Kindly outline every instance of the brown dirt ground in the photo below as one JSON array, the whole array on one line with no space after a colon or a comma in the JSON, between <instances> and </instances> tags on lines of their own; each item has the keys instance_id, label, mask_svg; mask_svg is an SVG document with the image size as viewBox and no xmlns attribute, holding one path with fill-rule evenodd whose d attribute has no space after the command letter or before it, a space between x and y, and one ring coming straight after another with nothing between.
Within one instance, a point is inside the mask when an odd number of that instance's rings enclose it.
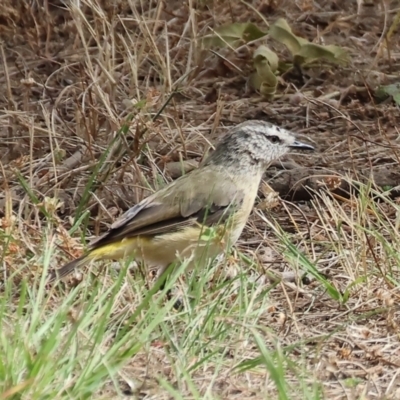
<instances>
[{"instance_id":1,"label":"brown dirt ground","mask_svg":"<svg viewBox=\"0 0 400 400\"><path fill-rule=\"evenodd\" d=\"M13 210L21 210L25 221L30 221L29 235L40 230L40 218L34 212L17 176L22 175L40 200L56 196L64 201L59 210L60 225L68 229L81 198L91 170L129 114L136 113L128 135L112 152L100 176L96 195L89 200L91 215L90 227L94 235L104 230L115 217L148 194L161 175L167 180L171 179L171 163L181 159L199 161L209 140L214 141L225 127L249 119L266 119L294 131L318 148L314 154L292 156L284 161L285 171L277 176L279 165L268 173L268 183L282 194L294 199L290 189L304 176L311 185L310 174L329 175L346 172L361 179L372 172L378 185L400 186L398 143L400 119L399 107L389 100L378 104L374 99L373 92L377 85L398 81L400 62L400 36L396 30L387 44L384 38L400 6L400 1L380 1L369 7L362 6L358 15L356 1L341 0L325 1L253 1L252 5L270 22L285 16L296 33L311 40L321 36L325 43L344 46L352 56L347 67L324 66L299 74L286 75L280 82L278 98L271 102L264 101L255 93L246 90L246 72L249 68L249 50L236 54L221 50L224 56L244 71L243 77L216 55L192 53L193 36L204 34L207 28L231 21L253 21L262 26L262 21L251 8L240 2L218 1L198 1L195 8L196 28L187 24L189 11L188 2L168 1L161 7L157 1L137 2L137 16L127 1L98 1L97 11L83 1L82 12L90 26L75 21L84 19L75 11L66 10L62 1L7 2L3 0L0 6L0 89L0 127L1 185L5 189L0 200L0 213L6 214L6 192L13 197ZM334 334L322 349L310 340L310 361L330 398L399 398L400 384L395 378L400 364L398 330L387 331L388 324L396 317L391 313L352 321L351 329ZM267 317L265 324L279 330L284 345L334 331L336 322L345 320L348 314L333 301L322 298L311 305L308 297L304 296L293 302L296 328L279 327L275 316ZM254 214L241 243L242 249L257 247L257 228L261 223ZM221 397L226 398L256 398L257 394L229 392L229 378L221 376ZM350 389L338 385L338 377L359 377L364 384ZM284 311L287 303L286 295L278 291L271 294L278 309ZM378 296L364 304L358 311L363 315L382 304ZM149 122L166 101L172 88L179 90L155 122ZM143 23L154 19L156 10L158 20L147 25L157 39L156 43L150 43ZM147 99L144 110L136 111L131 102L135 99ZM274 211L284 226L289 226L284 208ZM149 129L142 137L136 128L146 123ZM128 55L133 45L140 58L133 60ZM190 77L185 85L179 85L179 79L186 74ZM138 150L146 143L147 147L138 162ZM167 51L171 65L161 65ZM284 48L276 49L284 57L290 57ZM65 239L65 250L74 246ZM307 204L299 205L311 215ZM384 393L392 378L390 393Z\"/></svg>"}]
</instances>

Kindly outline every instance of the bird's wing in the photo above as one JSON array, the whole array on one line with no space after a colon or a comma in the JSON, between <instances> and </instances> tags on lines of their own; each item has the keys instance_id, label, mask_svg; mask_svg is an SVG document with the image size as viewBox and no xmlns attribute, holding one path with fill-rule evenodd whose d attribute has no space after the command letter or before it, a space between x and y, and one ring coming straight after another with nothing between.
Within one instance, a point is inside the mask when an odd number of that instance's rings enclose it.
<instances>
[{"instance_id":1,"label":"bird's wing","mask_svg":"<svg viewBox=\"0 0 400 400\"><path fill-rule=\"evenodd\" d=\"M238 189L233 180L224 174L223 179L219 179L221 171L200 169L182 177L166 187L150 196L130 209L118 220L113 224L108 232L91 243L91 247L97 247L130 237L141 235L156 235L181 229L199 222L208 226L225 221L231 211L231 207L237 207L243 200L244 192ZM188 186L188 179L191 181Z\"/></svg>"}]
</instances>

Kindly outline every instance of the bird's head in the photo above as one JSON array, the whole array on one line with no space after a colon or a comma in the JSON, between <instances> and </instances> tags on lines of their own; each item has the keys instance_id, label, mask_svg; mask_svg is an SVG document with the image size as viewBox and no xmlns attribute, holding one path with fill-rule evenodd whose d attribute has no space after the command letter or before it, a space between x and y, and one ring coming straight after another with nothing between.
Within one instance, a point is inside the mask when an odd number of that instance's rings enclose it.
<instances>
[{"instance_id":1,"label":"bird's head","mask_svg":"<svg viewBox=\"0 0 400 400\"><path fill-rule=\"evenodd\" d=\"M273 161L284 155L292 149L307 150L314 150L313 146L298 141L294 135L289 131L266 121L253 120L249 120L238 125L232 128L217 146L215 150L209 157L206 163L224 165L228 166L234 164L245 167L246 165L253 166L264 169Z\"/></svg>"}]
</instances>

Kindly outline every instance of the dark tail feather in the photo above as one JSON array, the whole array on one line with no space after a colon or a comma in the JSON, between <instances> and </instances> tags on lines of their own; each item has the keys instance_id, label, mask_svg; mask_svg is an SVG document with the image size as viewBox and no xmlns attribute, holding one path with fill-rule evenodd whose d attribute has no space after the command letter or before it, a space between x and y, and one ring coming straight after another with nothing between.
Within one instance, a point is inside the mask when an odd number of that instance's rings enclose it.
<instances>
[{"instance_id":1,"label":"dark tail feather","mask_svg":"<svg viewBox=\"0 0 400 400\"><path fill-rule=\"evenodd\" d=\"M84 255L70 262L58 269L51 271L49 275L49 282L53 282L54 281L62 278L72 273L75 269L84 265L90 260L90 255Z\"/></svg>"}]
</instances>

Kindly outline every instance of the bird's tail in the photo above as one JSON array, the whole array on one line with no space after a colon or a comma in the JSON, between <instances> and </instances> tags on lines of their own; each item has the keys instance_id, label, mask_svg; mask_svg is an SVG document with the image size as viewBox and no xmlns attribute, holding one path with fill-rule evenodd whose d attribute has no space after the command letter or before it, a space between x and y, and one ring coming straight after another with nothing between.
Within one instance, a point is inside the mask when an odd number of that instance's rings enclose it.
<instances>
[{"instance_id":1,"label":"bird's tail","mask_svg":"<svg viewBox=\"0 0 400 400\"><path fill-rule=\"evenodd\" d=\"M49 275L49 282L53 282L54 281L62 278L70 274L77 268L82 266L86 264L93 258L90 253L82 256L70 262L58 269L51 271Z\"/></svg>"}]
</instances>

